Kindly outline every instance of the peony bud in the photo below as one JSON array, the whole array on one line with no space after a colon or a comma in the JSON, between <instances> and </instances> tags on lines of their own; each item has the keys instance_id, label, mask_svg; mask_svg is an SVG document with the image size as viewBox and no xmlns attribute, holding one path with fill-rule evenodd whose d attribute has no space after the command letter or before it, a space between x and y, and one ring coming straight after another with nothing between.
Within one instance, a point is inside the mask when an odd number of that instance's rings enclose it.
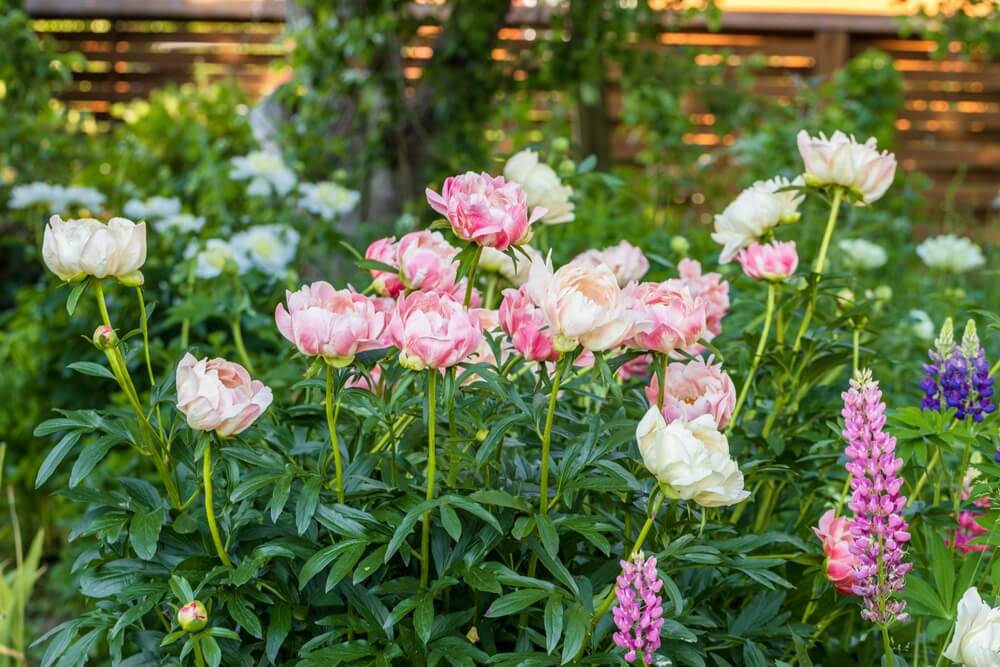
<instances>
[{"instance_id":1,"label":"peony bud","mask_svg":"<svg viewBox=\"0 0 1000 667\"><path fill-rule=\"evenodd\" d=\"M102 351L114 348L118 343L118 338L115 331L112 327L105 325L101 325L96 328L91 340L95 346Z\"/></svg>"},{"instance_id":2,"label":"peony bud","mask_svg":"<svg viewBox=\"0 0 1000 667\"><path fill-rule=\"evenodd\" d=\"M193 600L182 606L177 613L177 619L183 631L190 633L195 633L200 631L206 627L208 618L205 606L199 600Z\"/></svg>"},{"instance_id":3,"label":"peony bud","mask_svg":"<svg viewBox=\"0 0 1000 667\"><path fill-rule=\"evenodd\" d=\"M671 238L670 245L673 252L679 255L686 256L690 249L690 242L686 237L677 235Z\"/></svg>"},{"instance_id":4,"label":"peony bud","mask_svg":"<svg viewBox=\"0 0 1000 667\"><path fill-rule=\"evenodd\" d=\"M782 282L795 273L798 263L798 258L795 241L785 242L774 241L764 244L755 242L737 253L737 258L747 276L756 280L763 280L771 282Z\"/></svg>"}]
</instances>

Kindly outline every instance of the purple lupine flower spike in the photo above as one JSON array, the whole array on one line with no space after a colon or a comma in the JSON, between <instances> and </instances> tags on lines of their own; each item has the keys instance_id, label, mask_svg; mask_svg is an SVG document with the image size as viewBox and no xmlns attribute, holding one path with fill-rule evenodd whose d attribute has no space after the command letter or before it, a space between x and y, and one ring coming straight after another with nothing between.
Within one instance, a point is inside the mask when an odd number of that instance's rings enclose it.
<instances>
[{"instance_id":1,"label":"purple lupine flower spike","mask_svg":"<svg viewBox=\"0 0 1000 667\"><path fill-rule=\"evenodd\" d=\"M848 442L845 453L849 460L845 466L851 476L850 483L853 492L849 507L854 513L850 528L853 541L850 552L856 557L854 593L864 598L863 618L883 626L894 620L906 621L905 602L893 597L904 589L904 576L912 567L912 563L904 563L904 546L910 539L907 522L901 515L907 497L900 495L903 480L899 473L904 461L895 455L896 439L883 430L886 422L885 407L877 381L873 380L869 369L855 373L848 391L843 393L844 406L842 413L845 423L843 435Z\"/></svg>"},{"instance_id":2,"label":"purple lupine flower spike","mask_svg":"<svg viewBox=\"0 0 1000 667\"><path fill-rule=\"evenodd\" d=\"M625 651L624 659L630 664L640 658L647 664L652 662L652 655L661 645L660 634L664 623L661 594L662 583L657 573L655 557L644 558L641 552L627 560L620 561L622 572L617 578L615 592L618 604L613 610L613 617L618 630L613 635L614 643Z\"/></svg>"},{"instance_id":3,"label":"purple lupine flower spike","mask_svg":"<svg viewBox=\"0 0 1000 667\"><path fill-rule=\"evenodd\" d=\"M989 375L989 366L979 341L974 320L968 321L960 346L954 342L952 320L948 318L935 342L935 348L929 352L931 363L924 363L924 377L919 386L924 394L921 404L921 409L938 411L948 408L955 409L955 419L961 420L970 415L975 422L980 422L997 407L993 402L993 380Z\"/></svg>"}]
</instances>

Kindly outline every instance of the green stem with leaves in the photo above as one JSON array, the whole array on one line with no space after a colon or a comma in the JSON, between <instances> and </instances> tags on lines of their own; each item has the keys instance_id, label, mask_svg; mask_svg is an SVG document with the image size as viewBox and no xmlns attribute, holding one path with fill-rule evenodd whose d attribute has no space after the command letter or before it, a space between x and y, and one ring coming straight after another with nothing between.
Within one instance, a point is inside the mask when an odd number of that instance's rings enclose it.
<instances>
[{"instance_id":1,"label":"green stem with leaves","mask_svg":"<svg viewBox=\"0 0 1000 667\"><path fill-rule=\"evenodd\" d=\"M474 281L478 267L479 262L483 251L483 246L478 245L474 255L467 279L467 283L464 301L465 308L469 308L474 287Z\"/></svg>"},{"instance_id":2,"label":"green stem with leaves","mask_svg":"<svg viewBox=\"0 0 1000 667\"><path fill-rule=\"evenodd\" d=\"M325 412L332 452L334 460L337 498L339 503L343 504L345 500L345 494L341 455L336 428L337 420L339 413L339 402L334 410L334 370L332 365L326 362Z\"/></svg>"},{"instance_id":3,"label":"green stem with leaves","mask_svg":"<svg viewBox=\"0 0 1000 667\"><path fill-rule=\"evenodd\" d=\"M768 282L768 288L766 306L763 328L748 374L741 389L735 406L726 430L727 434L732 431L736 423L736 419L743 406L760 364L769 334L775 308L776 285L772 282Z\"/></svg>"},{"instance_id":4,"label":"green stem with leaves","mask_svg":"<svg viewBox=\"0 0 1000 667\"><path fill-rule=\"evenodd\" d=\"M223 564L227 567L231 567L231 562L226 552L217 523L214 511L213 498L211 449L211 435L206 440L203 456L203 475L206 517L214 545L218 555Z\"/></svg>"},{"instance_id":5,"label":"green stem with leaves","mask_svg":"<svg viewBox=\"0 0 1000 667\"><path fill-rule=\"evenodd\" d=\"M207 667L204 659L199 636L196 635L191 637L192 647L196 665L196 667Z\"/></svg>"},{"instance_id":6,"label":"green stem with leaves","mask_svg":"<svg viewBox=\"0 0 1000 667\"><path fill-rule=\"evenodd\" d=\"M807 331L815 310L818 288L824 270L826 257L836 224L844 192L842 188L835 187L830 212L818 255L814 265L815 281L810 292L810 296L803 319L800 325L793 348L793 352L798 352L801 348L803 337Z\"/></svg>"},{"instance_id":7,"label":"green stem with leaves","mask_svg":"<svg viewBox=\"0 0 1000 667\"><path fill-rule=\"evenodd\" d=\"M231 324L231 329L235 345L239 356L242 363L251 375L256 374L244 343L239 314L233 317Z\"/></svg>"},{"instance_id":8,"label":"green stem with leaves","mask_svg":"<svg viewBox=\"0 0 1000 667\"><path fill-rule=\"evenodd\" d=\"M436 471L435 444L436 416L436 395L437 369L428 369L428 384L427 388L428 416L427 430L428 434L428 453L426 475L426 500L433 500L435 493L435 475ZM426 589L429 581L429 570L430 562L429 557L430 519L431 511L424 512L421 537L421 560L420 589Z\"/></svg>"}]
</instances>

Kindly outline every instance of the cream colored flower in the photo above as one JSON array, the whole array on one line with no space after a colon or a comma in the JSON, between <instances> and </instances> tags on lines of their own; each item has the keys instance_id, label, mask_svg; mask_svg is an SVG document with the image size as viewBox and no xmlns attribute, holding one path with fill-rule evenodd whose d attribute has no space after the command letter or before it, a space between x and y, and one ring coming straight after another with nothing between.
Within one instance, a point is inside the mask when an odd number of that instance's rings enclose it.
<instances>
[{"instance_id":1,"label":"cream colored flower","mask_svg":"<svg viewBox=\"0 0 1000 667\"><path fill-rule=\"evenodd\" d=\"M1000 663L1000 609L992 608L983 601L976 587L967 590L958 604L955 628L951 643L943 653L943 657L967 667L997 667Z\"/></svg>"},{"instance_id":2,"label":"cream colored flower","mask_svg":"<svg viewBox=\"0 0 1000 667\"><path fill-rule=\"evenodd\" d=\"M98 278L112 277L130 285L142 285L142 275L139 270L146 260L146 230L145 223L136 224L124 218L111 218L107 224L91 218L64 221L56 214L50 220L44 231L43 244L43 259L47 267L60 278L65 281L81 280L88 275Z\"/></svg>"},{"instance_id":3,"label":"cream colored flower","mask_svg":"<svg viewBox=\"0 0 1000 667\"><path fill-rule=\"evenodd\" d=\"M804 181L799 177L792 181L782 177L776 177L766 181L758 181L744 191L719 214L715 216L713 240L724 246L720 256L720 263L727 263L733 259L739 250L762 238L768 231L782 223L789 223L797 221L799 217L798 208L804 197L798 192L793 190L778 192L784 188L802 185Z\"/></svg>"},{"instance_id":4,"label":"cream colored flower","mask_svg":"<svg viewBox=\"0 0 1000 667\"><path fill-rule=\"evenodd\" d=\"M573 189L563 185L555 171L548 165L539 161L538 154L528 148L512 156L505 165L503 174L506 179L520 184L526 195L529 208L541 207L547 210L539 221L545 224L557 224L571 222L574 218L574 204L572 200Z\"/></svg>"},{"instance_id":5,"label":"cream colored flower","mask_svg":"<svg viewBox=\"0 0 1000 667\"><path fill-rule=\"evenodd\" d=\"M692 421L674 420L668 425L656 406L650 408L638 426L636 436L644 464L654 476L684 500L691 500L705 507L729 506L745 500L750 494L744 488L743 476L735 460L730 457L727 438L716 427L715 419L709 414L702 415Z\"/></svg>"},{"instance_id":6,"label":"cream colored flower","mask_svg":"<svg viewBox=\"0 0 1000 667\"><path fill-rule=\"evenodd\" d=\"M881 198L892 183L896 167L896 157L887 151L878 152L876 138L870 138L863 144L837 130L829 139L821 132L818 137L812 137L803 129L797 136L798 147L806 168L805 182L810 185L838 185L846 187L859 199L861 204L869 204Z\"/></svg>"},{"instance_id":7,"label":"cream colored flower","mask_svg":"<svg viewBox=\"0 0 1000 667\"><path fill-rule=\"evenodd\" d=\"M985 259L981 248L970 239L952 234L945 234L926 239L917 247L916 252L926 266L930 268L955 273L963 273L981 266L985 264Z\"/></svg>"},{"instance_id":8,"label":"cream colored flower","mask_svg":"<svg viewBox=\"0 0 1000 667\"><path fill-rule=\"evenodd\" d=\"M838 246L848 263L853 267L866 270L870 270L882 267L887 261L887 253L882 246L864 239L843 239L838 242Z\"/></svg>"}]
</instances>

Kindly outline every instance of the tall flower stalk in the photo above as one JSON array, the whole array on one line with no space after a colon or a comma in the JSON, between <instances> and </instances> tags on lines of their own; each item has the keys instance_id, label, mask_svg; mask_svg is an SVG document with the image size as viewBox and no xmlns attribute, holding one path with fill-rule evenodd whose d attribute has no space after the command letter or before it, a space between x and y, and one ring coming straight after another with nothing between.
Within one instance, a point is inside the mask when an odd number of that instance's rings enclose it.
<instances>
[{"instance_id":1,"label":"tall flower stalk","mask_svg":"<svg viewBox=\"0 0 1000 667\"><path fill-rule=\"evenodd\" d=\"M802 340L811 322L815 309L819 284L823 275L826 259L833 234L835 228L844 194L843 188L834 186L831 207L818 255L815 260L813 270L816 275L815 280L810 291L809 300L793 346L793 352L798 352L801 348Z\"/></svg>"},{"instance_id":2,"label":"tall flower stalk","mask_svg":"<svg viewBox=\"0 0 1000 667\"><path fill-rule=\"evenodd\" d=\"M334 367L327 361L326 365L326 381L324 406L335 469L336 490L338 502L342 504L345 500L345 492L340 448L336 428L340 406L339 400L334 406Z\"/></svg>"},{"instance_id":3,"label":"tall flower stalk","mask_svg":"<svg viewBox=\"0 0 1000 667\"><path fill-rule=\"evenodd\" d=\"M226 552L217 523L214 511L213 496L211 452L211 435L206 439L203 457L203 476L205 496L205 509L209 530L217 553L223 564L227 567L231 567L231 562Z\"/></svg>"},{"instance_id":4,"label":"tall flower stalk","mask_svg":"<svg viewBox=\"0 0 1000 667\"><path fill-rule=\"evenodd\" d=\"M905 602L894 597L904 589L904 577L913 565L904 561L904 546L910 539L907 522L901 515L907 499L899 493L904 482L899 473L904 462L895 453L896 439L884 431L886 408L877 381L873 380L869 370L858 371L850 383L850 389L842 395L844 406L842 413L845 423L843 435L848 442L845 451L852 495L849 505L854 514L851 520L852 554L856 557L854 593L864 598L862 618L881 626L888 666L894 662L887 629L893 621L906 621Z\"/></svg>"},{"instance_id":5,"label":"tall flower stalk","mask_svg":"<svg viewBox=\"0 0 1000 667\"><path fill-rule=\"evenodd\" d=\"M436 414L436 384L438 371L434 369L428 369L427 399L428 409L428 419L427 426L428 442L426 476L426 492L425 497L427 501L433 500L435 493L436 457L435 446ZM420 587L426 590L429 579L429 570L430 510L423 513L421 540L421 562Z\"/></svg>"},{"instance_id":6,"label":"tall flower stalk","mask_svg":"<svg viewBox=\"0 0 1000 667\"><path fill-rule=\"evenodd\" d=\"M552 385L544 427L542 434L539 491L539 509L541 514L546 515L549 507L548 494L548 482L551 439L551 435L559 389L564 368L564 363L561 358L556 364L556 368L552 380Z\"/></svg>"},{"instance_id":7,"label":"tall flower stalk","mask_svg":"<svg viewBox=\"0 0 1000 667\"><path fill-rule=\"evenodd\" d=\"M776 293L777 288L775 282L768 282L767 300L763 328L752 361L750 368L742 386L725 432L731 432L736 423L736 419L746 399L760 364L768 338L775 309Z\"/></svg>"},{"instance_id":8,"label":"tall flower stalk","mask_svg":"<svg viewBox=\"0 0 1000 667\"><path fill-rule=\"evenodd\" d=\"M614 643L625 651L624 660L631 663L637 660L646 665L652 662L654 652L659 649L661 642L660 634L664 623L661 592L662 584L656 568L657 562L655 557L645 558L641 552L621 561L622 571L616 581L615 594L618 604L613 613L617 631L613 635Z\"/></svg>"}]
</instances>

